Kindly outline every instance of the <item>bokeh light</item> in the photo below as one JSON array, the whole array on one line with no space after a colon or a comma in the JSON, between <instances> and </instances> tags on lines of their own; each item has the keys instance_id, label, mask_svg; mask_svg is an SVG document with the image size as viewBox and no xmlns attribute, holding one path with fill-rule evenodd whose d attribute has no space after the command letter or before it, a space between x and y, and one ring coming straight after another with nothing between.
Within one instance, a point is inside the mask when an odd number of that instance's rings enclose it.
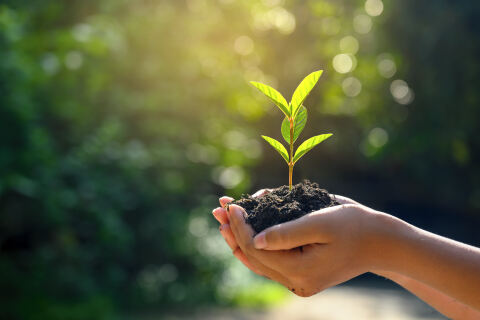
<instances>
[{"instance_id":1,"label":"bokeh light","mask_svg":"<svg viewBox=\"0 0 480 320\"><path fill-rule=\"evenodd\" d=\"M360 14L356 16L355 16L353 20L353 26L355 31L360 34L366 34L370 32L372 28L373 23L371 18L368 15Z\"/></svg>"},{"instance_id":2,"label":"bokeh light","mask_svg":"<svg viewBox=\"0 0 480 320\"><path fill-rule=\"evenodd\" d=\"M351 54L353 55L357 53L359 49L359 43L357 39L355 37L351 36L345 36L340 40L339 45L341 52Z\"/></svg>"},{"instance_id":3,"label":"bokeh light","mask_svg":"<svg viewBox=\"0 0 480 320\"><path fill-rule=\"evenodd\" d=\"M368 135L368 141L373 147L378 148L382 147L388 142L389 136L388 138L388 133L382 128L377 127L371 130Z\"/></svg>"},{"instance_id":4,"label":"bokeh light","mask_svg":"<svg viewBox=\"0 0 480 320\"><path fill-rule=\"evenodd\" d=\"M362 84L361 83L357 78L353 77L349 77L345 79L344 79L342 83L342 88L346 96L351 97L355 97L360 94L362 88Z\"/></svg>"},{"instance_id":5,"label":"bokeh light","mask_svg":"<svg viewBox=\"0 0 480 320\"><path fill-rule=\"evenodd\" d=\"M334 68L337 72L342 74L347 73L353 70L354 66L354 61L352 56L347 54L339 54L334 57L332 62Z\"/></svg>"},{"instance_id":6,"label":"bokeh light","mask_svg":"<svg viewBox=\"0 0 480 320\"><path fill-rule=\"evenodd\" d=\"M241 55L248 55L253 52L254 48L254 44L252 40L252 39L247 36L241 36L236 39L234 44L234 48L237 53Z\"/></svg>"},{"instance_id":7,"label":"bokeh light","mask_svg":"<svg viewBox=\"0 0 480 320\"><path fill-rule=\"evenodd\" d=\"M392 95L396 102L400 104L406 105L411 103L414 99L414 95L413 91L404 80L397 79L397 80L392 81L390 87L390 91Z\"/></svg>"},{"instance_id":8,"label":"bokeh light","mask_svg":"<svg viewBox=\"0 0 480 320\"><path fill-rule=\"evenodd\" d=\"M280 33L286 34L290 34L295 30L296 22L294 15L282 7L276 7L268 12L267 15L272 25L273 25L278 29Z\"/></svg>"},{"instance_id":9,"label":"bokeh light","mask_svg":"<svg viewBox=\"0 0 480 320\"><path fill-rule=\"evenodd\" d=\"M384 7L383 2L380 0L366 0L364 7L366 12L371 16L373 16L373 17L381 15L383 11Z\"/></svg>"},{"instance_id":10,"label":"bokeh light","mask_svg":"<svg viewBox=\"0 0 480 320\"><path fill-rule=\"evenodd\" d=\"M74 26L72 30L73 37L78 41L81 42L85 42L89 41L94 31L91 25L85 23L81 23Z\"/></svg>"},{"instance_id":11,"label":"bokeh light","mask_svg":"<svg viewBox=\"0 0 480 320\"><path fill-rule=\"evenodd\" d=\"M296 20L294 15L283 7L279 6L275 6L267 11L258 10L254 12L254 21L253 26L258 30L265 31L274 28L282 34L286 35L290 34L295 30L296 24Z\"/></svg>"},{"instance_id":12,"label":"bokeh light","mask_svg":"<svg viewBox=\"0 0 480 320\"><path fill-rule=\"evenodd\" d=\"M224 167L221 166L216 168L212 171L212 177L214 182L226 189L230 189L234 188L244 179L245 175L244 170L238 166Z\"/></svg>"},{"instance_id":13,"label":"bokeh light","mask_svg":"<svg viewBox=\"0 0 480 320\"><path fill-rule=\"evenodd\" d=\"M78 69L82 66L83 60L83 56L81 52L77 51L72 51L68 52L65 58L65 64L68 69L74 70Z\"/></svg>"},{"instance_id":14,"label":"bokeh light","mask_svg":"<svg viewBox=\"0 0 480 320\"><path fill-rule=\"evenodd\" d=\"M394 76L397 70L396 65L391 55L387 54L382 54L378 56L377 61L377 67L379 72L381 76L388 79Z\"/></svg>"}]
</instances>

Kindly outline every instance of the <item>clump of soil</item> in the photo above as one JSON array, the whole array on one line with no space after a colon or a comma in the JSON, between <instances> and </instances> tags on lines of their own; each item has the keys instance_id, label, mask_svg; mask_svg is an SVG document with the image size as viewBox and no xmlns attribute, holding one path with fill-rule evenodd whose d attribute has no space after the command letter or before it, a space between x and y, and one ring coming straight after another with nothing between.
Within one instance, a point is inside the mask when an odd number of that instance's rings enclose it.
<instances>
[{"instance_id":1,"label":"clump of soil","mask_svg":"<svg viewBox=\"0 0 480 320\"><path fill-rule=\"evenodd\" d=\"M250 224L256 233L258 233L271 226L289 221L299 218L311 212L324 208L334 206L340 204L325 190L320 188L317 183L313 183L308 180L302 182L293 186L291 192L286 185L279 187L264 195L259 197L253 198L249 195L243 195L239 200L232 202L244 208L247 213L246 221Z\"/></svg>"}]
</instances>

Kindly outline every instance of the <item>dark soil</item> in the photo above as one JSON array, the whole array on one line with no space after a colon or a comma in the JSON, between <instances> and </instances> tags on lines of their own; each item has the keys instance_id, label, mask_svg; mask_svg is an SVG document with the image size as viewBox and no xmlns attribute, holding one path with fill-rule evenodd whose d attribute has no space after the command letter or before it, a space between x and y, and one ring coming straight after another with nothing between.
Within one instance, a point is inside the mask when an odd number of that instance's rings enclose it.
<instances>
[{"instance_id":1,"label":"dark soil","mask_svg":"<svg viewBox=\"0 0 480 320\"><path fill-rule=\"evenodd\" d=\"M232 202L246 209L247 215L246 221L252 226L256 234L271 226L289 221L299 218L311 212L324 208L334 206L340 204L325 190L320 188L317 183L313 183L305 179L302 183L294 185L290 192L287 185L274 189L269 193L260 197L253 198L249 195L243 195L239 200Z\"/></svg>"}]
</instances>

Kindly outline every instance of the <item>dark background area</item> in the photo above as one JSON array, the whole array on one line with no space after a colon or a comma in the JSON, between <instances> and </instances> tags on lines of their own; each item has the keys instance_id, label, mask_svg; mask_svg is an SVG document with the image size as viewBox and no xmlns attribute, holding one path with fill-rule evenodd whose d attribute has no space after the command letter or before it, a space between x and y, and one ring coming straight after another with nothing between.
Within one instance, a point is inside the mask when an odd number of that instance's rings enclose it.
<instances>
[{"instance_id":1,"label":"dark background area","mask_svg":"<svg viewBox=\"0 0 480 320\"><path fill-rule=\"evenodd\" d=\"M236 195L287 183L287 168L277 153L261 141L260 133L280 139L281 113L247 83L250 79L271 84L288 98L304 76L320 68L325 73L306 102L310 119L298 141L315 134L331 132L335 135L308 154L295 167L294 182L308 177L333 193L345 195L375 209L386 211L422 228L475 245L480 245L480 129L480 5L479 1L323 1L229 1L225 0L151 1L98 0L94 1L0 1L0 319L110 319L124 313L211 304L228 305L233 301L218 292L231 260L228 250L222 247L210 212L217 204L218 195Z\"/></svg>"}]
</instances>

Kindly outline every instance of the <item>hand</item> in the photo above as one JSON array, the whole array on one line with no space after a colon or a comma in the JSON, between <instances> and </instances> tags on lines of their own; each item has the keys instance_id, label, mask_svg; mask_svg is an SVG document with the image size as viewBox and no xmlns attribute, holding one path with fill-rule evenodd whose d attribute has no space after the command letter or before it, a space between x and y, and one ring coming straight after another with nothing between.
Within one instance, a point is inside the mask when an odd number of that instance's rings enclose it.
<instances>
[{"instance_id":1,"label":"hand","mask_svg":"<svg viewBox=\"0 0 480 320\"><path fill-rule=\"evenodd\" d=\"M232 250L232 254L248 268L255 273L261 276L266 276L262 273L252 265L252 264L241 250L230 227L229 220L226 209L227 204L233 201L234 199L230 197L224 196L219 199L220 205L222 206L213 210L212 213L216 219L220 224L219 230L225 241ZM259 197L264 195L271 191L271 189L261 189L252 195L252 197Z\"/></svg>"},{"instance_id":2,"label":"hand","mask_svg":"<svg viewBox=\"0 0 480 320\"><path fill-rule=\"evenodd\" d=\"M228 233L221 233L243 262L254 271L261 274L263 270L274 272L280 281L272 277L289 288L300 296L307 296L331 285L348 279L367 270L389 278L407 289L448 317L455 319L480 319L480 272L480 249L432 234L408 224L392 216L367 208L350 199L339 196L333 196L344 205L321 210L294 221L272 227L259 234L252 240L247 237L253 233L245 223L241 214L235 213ZM255 247L284 252L298 251L295 247L306 243L302 250L309 248L310 253L318 251L318 255L304 255L298 259L298 268L293 270L284 261L280 261L277 267L268 268L273 261L271 256L264 260ZM224 208L217 208L213 213L221 223L229 224L229 216ZM246 242L243 236L237 244L236 237L240 230L247 231ZM222 206L234 199L224 197L219 200ZM311 266L311 261L304 260L317 260L324 264ZM291 259L292 255L285 254L285 259ZM316 246L321 246L322 250L317 250ZM332 270L329 274L324 268ZM304 290L297 290L304 285ZM330 267L329 262L335 265ZM259 196L266 192L262 191Z\"/></svg>"},{"instance_id":3,"label":"hand","mask_svg":"<svg viewBox=\"0 0 480 320\"><path fill-rule=\"evenodd\" d=\"M214 213L221 223L231 222L231 228L224 229L222 233L229 244L235 251L235 255L246 265L254 271L268 276L273 273L272 279L281 278L280 282L299 295L308 296L367 271L366 263L364 258L361 239L366 239L363 235L366 231L361 228L367 216L375 214L372 210L357 204L350 200L346 205L329 208L312 213L294 221L272 227L259 234L253 242L253 232L243 219L244 210L233 204L227 216L225 209L217 208ZM223 206L232 199L223 197L220 201ZM337 197L341 202L347 203L347 198ZM294 250L272 251L267 250L289 249L298 248Z\"/></svg>"},{"instance_id":4,"label":"hand","mask_svg":"<svg viewBox=\"0 0 480 320\"><path fill-rule=\"evenodd\" d=\"M232 252L243 264L256 273L260 275L263 275L256 270L255 270L252 265L248 260L239 247L234 235L231 230L229 223L229 219L225 208L229 202L235 201L231 197L223 196L219 200L221 207L218 207L212 211L212 213L216 219L221 225L219 229L226 242L232 250ZM261 189L252 195L252 197L260 197L270 192L272 189ZM341 203L347 203L348 200L353 203L357 203L356 202L347 198L340 196L335 196L337 201Z\"/></svg>"},{"instance_id":5,"label":"hand","mask_svg":"<svg viewBox=\"0 0 480 320\"><path fill-rule=\"evenodd\" d=\"M213 210L212 213L218 222L221 224L219 229L221 234L228 245L231 249L233 254L240 261L248 268L252 271L259 275L264 276L263 274L250 263L245 255L241 250L230 227L226 209L227 204L233 201L234 199L227 196L222 196L219 200L221 206ZM359 204L359 203L351 199L342 196L336 195L332 196L341 204ZM252 195L252 197L259 197L269 193L272 189L261 189Z\"/></svg>"}]
</instances>

